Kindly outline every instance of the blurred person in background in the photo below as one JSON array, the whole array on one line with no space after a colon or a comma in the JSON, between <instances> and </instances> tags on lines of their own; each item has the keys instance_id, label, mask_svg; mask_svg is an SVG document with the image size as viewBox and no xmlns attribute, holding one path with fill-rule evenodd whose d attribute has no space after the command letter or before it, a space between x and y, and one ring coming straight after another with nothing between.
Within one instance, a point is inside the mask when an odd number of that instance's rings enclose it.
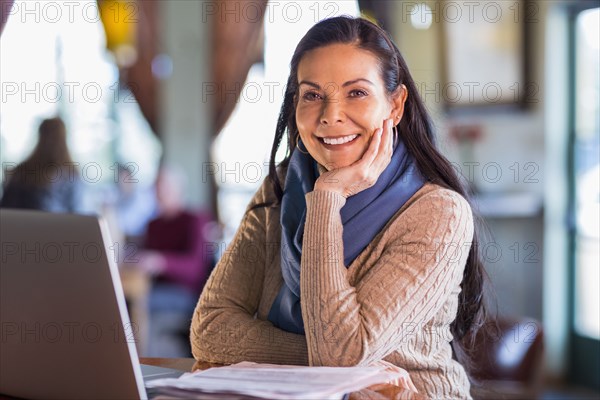
<instances>
[{"instance_id":1,"label":"blurred person in background","mask_svg":"<svg viewBox=\"0 0 600 400\"><path fill-rule=\"evenodd\" d=\"M152 185L142 185L137 178L134 169L139 167L132 163L118 164L118 169L117 192L114 200L111 205L120 231L128 240L133 242L138 243L142 240L146 228L151 220L157 216L158 212L158 206L155 194Z\"/></svg>"},{"instance_id":2,"label":"blurred person in background","mask_svg":"<svg viewBox=\"0 0 600 400\"><path fill-rule=\"evenodd\" d=\"M174 168L162 166L158 173L156 183L156 193L159 215L148 224L142 250L134 267L144 270L152 276L152 285L149 297L149 344L146 355L152 357L190 357L189 332L191 317L199 295L215 263L211 243L217 235L213 214L206 212L195 212L186 208L184 199L185 195L186 179L182 171Z\"/></svg>"},{"instance_id":3,"label":"blurred person in background","mask_svg":"<svg viewBox=\"0 0 600 400\"><path fill-rule=\"evenodd\" d=\"M0 202L0 207L34 209L51 212L79 213L83 211L83 207L81 195L82 183L78 170L70 155L67 144L67 132L65 124L60 117L43 120L38 129L38 142L29 157L13 169L4 172L7 179L2 198Z\"/></svg>"}]
</instances>

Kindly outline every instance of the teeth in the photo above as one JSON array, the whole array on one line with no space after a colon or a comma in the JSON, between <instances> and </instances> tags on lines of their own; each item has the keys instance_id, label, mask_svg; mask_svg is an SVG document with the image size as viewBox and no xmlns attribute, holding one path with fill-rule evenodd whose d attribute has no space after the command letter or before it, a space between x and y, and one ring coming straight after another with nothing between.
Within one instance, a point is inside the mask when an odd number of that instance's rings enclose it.
<instances>
[{"instance_id":1,"label":"teeth","mask_svg":"<svg viewBox=\"0 0 600 400\"><path fill-rule=\"evenodd\" d=\"M346 143L351 141L357 137L359 135L355 134L351 135L340 138L335 139L327 138L323 138L324 143L334 145Z\"/></svg>"}]
</instances>

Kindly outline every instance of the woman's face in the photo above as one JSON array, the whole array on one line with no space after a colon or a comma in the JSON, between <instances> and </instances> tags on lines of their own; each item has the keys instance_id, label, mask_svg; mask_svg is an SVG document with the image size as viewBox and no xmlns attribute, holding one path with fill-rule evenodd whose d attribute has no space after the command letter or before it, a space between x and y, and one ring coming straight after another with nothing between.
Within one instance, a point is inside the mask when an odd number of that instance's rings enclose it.
<instances>
[{"instance_id":1,"label":"woman's face","mask_svg":"<svg viewBox=\"0 0 600 400\"><path fill-rule=\"evenodd\" d=\"M304 55L298 66L298 76L299 90L296 100L296 122L302 141L313 158L329 170L345 167L359 160L367 149L371 138L377 128L382 127L385 119L401 116L406 98L406 90L403 85L391 99L387 93L380 75L378 59L371 53L349 44L334 44L312 50ZM400 119L394 119L395 126Z\"/></svg>"}]
</instances>

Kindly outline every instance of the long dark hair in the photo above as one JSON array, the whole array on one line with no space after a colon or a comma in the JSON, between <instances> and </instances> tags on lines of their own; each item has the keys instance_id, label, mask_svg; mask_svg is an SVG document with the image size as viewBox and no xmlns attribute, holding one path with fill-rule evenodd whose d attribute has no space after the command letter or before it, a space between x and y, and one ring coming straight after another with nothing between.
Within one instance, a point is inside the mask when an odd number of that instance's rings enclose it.
<instances>
[{"instance_id":1,"label":"long dark hair","mask_svg":"<svg viewBox=\"0 0 600 400\"><path fill-rule=\"evenodd\" d=\"M392 94L401 84L405 85L409 94L405 104L403 117L397 127L409 153L413 156L419 169L428 181L459 193L470 202L470 195L452 165L436 148L432 122L406 64L399 50L385 31L375 24L365 19L341 16L323 20L311 28L299 43L291 60L291 69L287 84L284 100L280 111L273 145L270 156L269 175L278 202L280 204L283 193L275 162L275 157L283 137L287 130L288 148L286 156L279 166L284 167L288 165L299 134L295 120L295 110L294 97L298 92L297 72L300 61L307 52L330 44L343 43L350 43L375 55L379 61L380 71L388 95ZM487 276L479 253L478 238L478 224L476 224L473 240L462 279L457 316L451 326L451 331L454 337L453 346L460 360L466 367L470 367L468 356L468 344L464 338L474 338L475 332L485 323L486 311L483 299L484 286ZM274 204L260 203L251 208Z\"/></svg>"}]
</instances>

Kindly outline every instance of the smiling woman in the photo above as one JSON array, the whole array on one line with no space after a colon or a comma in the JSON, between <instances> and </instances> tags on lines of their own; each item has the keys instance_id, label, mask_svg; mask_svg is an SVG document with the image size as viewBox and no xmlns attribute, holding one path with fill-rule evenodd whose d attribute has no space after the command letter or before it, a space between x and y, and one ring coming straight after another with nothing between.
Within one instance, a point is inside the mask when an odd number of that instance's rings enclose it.
<instances>
[{"instance_id":1,"label":"smiling woman","mask_svg":"<svg viewBox=\"0 0 600 400\"><path fill-rule=\"evenodd\" d=\"M430 398L470 398L470 382L463 366L469 366L469 350L462 339L476 332L485 315L482 298L485 275L477 250L477 233L467 195L449 162L436 149L430 120L402 56L385 31L363 18L337 17L318 22L301 40L292 56L291 69L271 151L270 174L247 206L242 223L207 283L196 308L191 327L192 352L198 360L219 363L247 361L320 366L345 366L387 362L407 370L419 392ZM286 133L289 147L287 157L277 165L275 159L280 143Z\"/></svg>"}]
</instances>

